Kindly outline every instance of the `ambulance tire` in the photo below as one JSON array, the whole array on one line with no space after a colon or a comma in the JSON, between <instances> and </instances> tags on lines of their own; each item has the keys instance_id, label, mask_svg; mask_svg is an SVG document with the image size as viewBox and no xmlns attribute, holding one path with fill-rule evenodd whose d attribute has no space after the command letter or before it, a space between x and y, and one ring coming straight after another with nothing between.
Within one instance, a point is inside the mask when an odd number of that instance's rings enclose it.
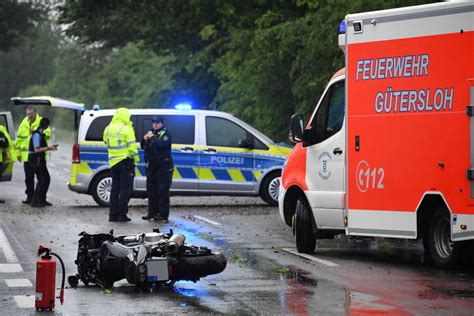
<instances>
[{"instance_id":1,"label":"ambulance tire","mask_svg":"<svg viewBox=\"0 0 474 316\"><path fill-rule=\"evenodd\" d=\"M449 212L444 209L437 209L430 223L428 239L429 253L432 260L435 265L442 268L449 268L454 266L458 261L459 256L461 252L461 244L458 242L451 242L451 232L450 228L451 226Z\"/></svg>"},{"instance_id":2,"label":"ambulance tire","mask_svg":"<svg viewBox=\"0 0 474 316\"><path fill-rule=\"evenodd\" d=\"M109 201L105 200L104 198L105 194L104 190L105 190L107 185L111 185L111 177L110 173L106 172L103 172L96 176L93 180L91 184L90 190L93 197L93 198L98 205L104 207L108 207L110 206ZM109 193L110 195L110 190Z\"/></svg>"},{"instance_id":3,"label":"ambulance tire","mask_svg":"<svg viewBox=\"0 0 474 316\"><path fill-rule=\"evenodd\" d=\"M274 171L267 175L263 180L260 187L260 197L268 204L272 206L278 206L278 194L281 178L281 171L277 170L279 171Z\"/></svg>"},{"instance_id":4,"label":"ambulance tire","mask_svg":"<svg viewBox=\"0 0 474 316\"><path fill-rule=\"evenodd\" d=\"M308 203L304 197L300 197L297 201L296 206L295 233L296 241L296 245L298 252L302 253L306 253L310 254L314 252L316 245L316 235L313 231L313 217Z\"/></svg>"}]
</instances>

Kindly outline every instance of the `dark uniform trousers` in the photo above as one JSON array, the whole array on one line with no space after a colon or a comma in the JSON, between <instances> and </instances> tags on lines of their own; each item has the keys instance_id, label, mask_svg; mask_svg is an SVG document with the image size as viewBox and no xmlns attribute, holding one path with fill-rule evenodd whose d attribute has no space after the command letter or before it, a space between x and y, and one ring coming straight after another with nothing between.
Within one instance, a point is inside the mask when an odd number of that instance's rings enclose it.
<instances>
[{"instance_id":1,"label":"dark uniform trousers","mask_svg":"<svg viewBox=\"0 0 474 316\"><path fill-rule=\"evenodd\" d=\"M35 180L34 182L35 176L35 172L34 167L31 166L29 162L24 162L24 166L25 180L26 188L25 193L27 196L27 200L31 201L32 198L35 190Z\"/></svg>"},{"instance_id":2,"label":"dark uniform trousers","mask_svg":"<svg viewBox=\"0 0 474 316\"><path fill-rule=\"evenodd\" d=\"M147 164L146 173L147 181L146 179L148 203L148 216L155 216L159 214L160 216L166 219L169 217L170 199L170 187L172 182L173 168L172 164L168 163L164 165L159 165L156 161L152 160Z\"/></svg>"},{"instance_id":3,"label":"dark uniform trousers","mask_svg":"<svg viewBox=\"0 0 474 316\"><path fill-rule=\"evenodd\" d=\"M33 172L33 178L36 174L38 181L32 197L32 204L41 204L46 202L46 195L49 188L50 182L50 176L49 172L47 168L46 161L40 160L35 164L31 162L31 168Z\"/></svg>"},{"instance_id":4,"label":"dark uniform trousers","mask_svg":"<svg viewBox=\"0 0 474 316\"><path fill-rule=\"evenodd\" d=\"M46 161L46 152L38 153L34 153L34 144L33 140L36 134L39 134L40 138L40 147L48 147L44 134L40 130L36 130L32 135L29 146L28 168L25 167L25 175L28 175L25 180L27 187L27 198L32 197L31 204L44 204L46 201L46 195L49 188L50 182L50 175L47 168ZM34 185L34 178L35 174L38 180L36 187L33 192L30 193L30 191ZM27 172L32 172L32 174L27 174Z\"/></svg>"},{"instance_id":5,"label":"dark uniform trousers","mask_svg":"<svg viewBox=\"0 0 474 316\"><path fill-rule=\"evenodd\" d=\"M110 200L110 209L109 218L116 218L124 216L128 213L128 205L131 195L133 188L133 183L135 172L135 166L131 159L126 159L121 161L115 165L111 168L112 184Z\"/></svg>"}]
</instances>

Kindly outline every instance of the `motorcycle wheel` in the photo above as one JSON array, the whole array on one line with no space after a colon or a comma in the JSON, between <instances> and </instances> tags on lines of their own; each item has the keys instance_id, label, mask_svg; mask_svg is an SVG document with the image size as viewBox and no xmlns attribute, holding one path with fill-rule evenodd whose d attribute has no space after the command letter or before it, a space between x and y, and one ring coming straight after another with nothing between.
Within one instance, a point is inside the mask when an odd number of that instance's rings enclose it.
<instances>
[{"instance_id":1,"label":"motorcycle wheel","mask_svg":"<svg viewBox=\"0 0 474 316\"><path fill-rule=\"evenodd\" d=\"M171 281L185 280L192 281L197 281L201 278L209 275L221 273L225 269L227 262L226 257L221 253L212 254L196 255L189 254L182 256L168 256L168 260L169 264L172 268L172 273L169 277Z\"/></svg>"}]
</instances>

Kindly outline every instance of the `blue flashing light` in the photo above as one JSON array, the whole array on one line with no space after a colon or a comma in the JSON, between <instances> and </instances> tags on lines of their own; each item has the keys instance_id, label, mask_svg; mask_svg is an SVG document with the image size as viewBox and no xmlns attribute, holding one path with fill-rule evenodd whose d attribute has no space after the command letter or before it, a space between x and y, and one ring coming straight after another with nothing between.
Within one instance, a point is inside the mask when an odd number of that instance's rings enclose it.
<instances>
[{"instance_id":1,"label":"blue flashing light","mask_svg":"<svg viewBox=\"0 0 474 316\"><path fill-rule=\"evenodd\" d=\"M342 20L341 24L340 22L339 30L339 34L345 34L346 32L346 20Z\"/></svg>"},{"instance_id":2,"label":"blue flashing light","mask_svg":"<svg viewBox=\"0 0 474 316\"><path fill-rule=\"evenodd\" d=\"M192 108L191 104L187 103L180 103L176 105L175 104L175 109L182 110L192 110Z\"/></svg>"},{"instance_id":3,"label":"blue flashing light","mask_svg":"<svg viewBox=\"0 0 474 316\"><path fill-rule=\"evenodd\" d=\"M93 110L96 111L100 110L100 105L96 104L93 106Z\"/></svg>"}]
</instances>

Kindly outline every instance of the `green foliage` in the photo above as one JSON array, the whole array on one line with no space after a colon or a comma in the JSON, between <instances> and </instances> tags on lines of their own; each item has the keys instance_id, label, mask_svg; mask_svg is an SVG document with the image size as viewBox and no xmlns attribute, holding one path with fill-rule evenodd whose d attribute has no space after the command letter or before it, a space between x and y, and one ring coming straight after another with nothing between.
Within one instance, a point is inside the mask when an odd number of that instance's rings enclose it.
<instances>
[{"instance_id":1,"label":"green foliage","mask_svg":"<svg viewBox=\"0 0 474 316\"><path fill-rule=\"evenodd\" d=\"M108 59L103 68L97 75L97 86L96 93L98 102L109 107L125 106L129 107L148 108L167 107L169 103L170 93L174 83L172 79L177 70L176 58L172 55L164 56L158 56L153 52L133 43L131 43L126 46L111 54Z\"/></svg>"},{"instance_id":2,"label":"green foliage","mask_svg":"<svg viewBox=\"0 0 474 316\"><path fill-rule=\"evenodd\" d=\"M43 7L39 5L34 6L30 3L6 0L0 0L0 51L8 51L21 44L22 40L28 35L28 32L32 30L36 23L42 17Z\"/></svg>"},{"instance_id":3,"label":"green foliage","mask_svg":"<svg viewBox=\"0 0 474 316\"><path fill-rule=\"evenodd\" d=\"M173 55L163 56L158 56L150 50L145 49L138 44L131 43L124 47L110 52L99 50L87 51L74 44L66 44L60 48L60 54L56 59L54 75L46 85L33 85L21 91L21 96L42 95L50 95L84 103L90 106L97 103L106 108L115 108L121 106L136 108L167 107L170 97L169 92L173 85L173 75L176 71L177 60ZM56 126L68 128L72 126L71 112L66 110L50 109L43 109L43 114L51 117Z\"/></svg>"},{"instance_id":4,"label":"green foliage","mask_svg":"<svg viewBox=\"0 0 474 316\"><path fill-rule=\"evenodd\" d=\"M10 105L10 98L19 95L20 90L31 85L43 85L48 83L54 75L55 69L54 64L54 60L58 53L57 48L60 39L51 31L51 25L48 23L41 23L22 41L20 45L11 49L7 52L0 52L0 67L1 71L0 82L0 111L13 111L16 116L25 114L21 108L14 109Z\"/></svg>"}]
</instances>

